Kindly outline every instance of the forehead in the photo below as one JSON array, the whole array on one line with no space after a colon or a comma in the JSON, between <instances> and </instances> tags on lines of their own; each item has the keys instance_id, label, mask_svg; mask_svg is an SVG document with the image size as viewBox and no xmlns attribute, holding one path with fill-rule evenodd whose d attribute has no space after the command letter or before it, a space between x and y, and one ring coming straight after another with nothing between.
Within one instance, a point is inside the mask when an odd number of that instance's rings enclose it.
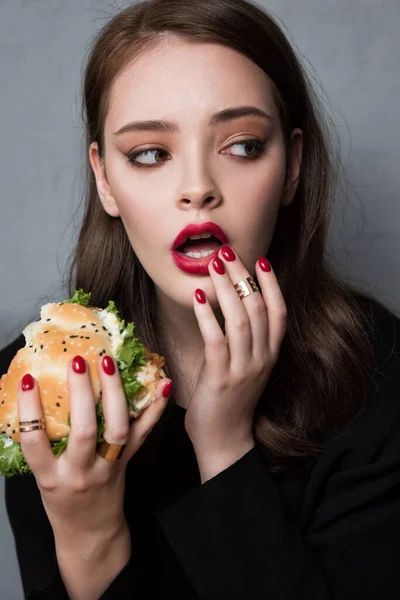
<instances>
[{"instance_id":1,"label":"forehead","mask_svg":"<svg viewBox=\"0 0 400 600\"><path fill-rule=\"evenodd\" d=\"M273 87L267 75L247 57L232 49L219 44L203 43L190 43L174 39L160 42L156 47L146 51L128 65L115 79L111 89L109 109L105 124L106 134L115 131L132 119L169 118L184 124L186 119L193 127L193 122L200 123L208 119L210 114L234 105L254 105L263 108L273 116L278 117L272 94Z\"/></svg>"}]
</instances>

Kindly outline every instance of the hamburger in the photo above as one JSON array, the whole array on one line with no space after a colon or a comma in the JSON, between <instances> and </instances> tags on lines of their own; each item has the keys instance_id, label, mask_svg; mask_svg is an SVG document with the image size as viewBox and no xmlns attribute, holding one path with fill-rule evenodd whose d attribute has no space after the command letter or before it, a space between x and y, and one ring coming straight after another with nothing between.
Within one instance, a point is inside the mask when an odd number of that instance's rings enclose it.
<instances>
[{"instance_id":1,"label":"hamburger","mask_svg":"<svg viewBox=\"0 0 400 600\"><path fill-rule=\"evenodd\" d=\"M19 474L29 474L31 470L25 459L21 448L17 405L18 385L24 374L29 373L37 380L45 424L45 431L50 441L53 452L58 458L66 448L70 429L69 398L67 383L67 364L78 353L86 360L96 405L97 431L97 443L104 441L105 424L102 406L102 394L97 364L99 357L108 354L116 360L127 402L130 419L136 418L156 399L156 388L160 379L167 376L162 368L165 363L164 357L149 351L134 335L134 324L121 320L113 300L103 309L90 306L90 294L80 289L75 291L72 298L63 302L46 304L41 307L40 320L30 323L23 331L26 345L18 351L12 360L6 373L0 378L0 474L9 477Z\"/></svg>"}]
</instances>

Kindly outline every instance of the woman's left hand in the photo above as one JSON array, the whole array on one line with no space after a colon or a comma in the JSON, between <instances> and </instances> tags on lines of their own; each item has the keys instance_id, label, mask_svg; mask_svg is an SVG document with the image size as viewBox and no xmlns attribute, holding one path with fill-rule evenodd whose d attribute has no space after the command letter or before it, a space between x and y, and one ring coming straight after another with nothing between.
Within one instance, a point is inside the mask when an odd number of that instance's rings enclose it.
<instances>
[{"instance_id":1,"label":"woman's left hand","mask_svg":"<svg viewBox=\"0 0 400 600\"><path fill-rule=\"evenodd\" d=\"M238 460L254 446L253 429L254 413L262 392L277 361L287 325L287 308L276 278L272 269L268 272L263 271L258 260L256 264L256 274L262 293L254 292L241 299L233 285L251 276L237 255L230 248L233 260L227 260L229 253L224 245L208 266L221 310L225 318L225 336L220 327L209 302L200 304L194 296L194 309L205 345L205 355L203 367L194 393L190 400L185 417L185 428L193 444L200 470L202 482L214 476ZM224 274L219 274L213 266L216 261L225 267ZM270 264L263 259L264 264Z\"/></svg>"}]
</instances>

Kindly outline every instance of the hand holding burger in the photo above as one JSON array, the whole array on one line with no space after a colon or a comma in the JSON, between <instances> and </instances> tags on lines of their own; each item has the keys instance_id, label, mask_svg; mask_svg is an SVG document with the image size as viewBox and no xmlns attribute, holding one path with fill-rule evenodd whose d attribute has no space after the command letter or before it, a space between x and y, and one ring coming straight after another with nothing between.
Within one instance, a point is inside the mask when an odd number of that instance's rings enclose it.
<instances>
[{"instance_id":1,"label":"hand holding burger","mask_svg":"<svg viewBox=\"0 0 400 600\"><path fill-rule=\"evenodd\" d=\"M18 398L21 378L29 385L36 379L35 392L38 396L40 418L44 420L44 430L48 440L47 444L55 456L59 457L67 449L72 421L72 412L74 405L67 376L71 372L69 364L76 357L75 365L81 360L81 370L87 370L86 396L92 399L86 408L93 411L93 415L96 419L96 443L106 442L113 443L110 439L113 422L113 406L105 406L103 401L104 391L101 385L105 367L114 368L125 403L123 407L128 421L137 418L151 404L169 382L163 370L164 358L147 350L134 335L134 324L122 321L112 300L105 309L90 307L90 295L78 289L70 300L61 303L45 304L41 310L41 320L28 325L23 332L26 339L26 346L19 350L11 362L8 371L0 380L0 473L8 477L31 472L31 464L35 457L27 457L23 451L26 435L21 434L19 422L30 420L18 414ZM84 410L88 399L84 397L79 400L79 411ZM82 429L85 423L76 421L76 428ZM36 433L27 430L31 440L35 438ZM20 406L24 413L26 407Z\"/></svg>"},{"instance_id":2,"label":"hand holding burger","mask_svg":"<svg viewBox=\"0 0 400 600\"><path fill-rule=\"evenodd\" d=\"M162 369L164 358L149 352L133 335L133 323L124 326L112 301L105 310L89 308L90 295L79 290L69 302L42 306L41 321L30 324L24 331L27 345L16 354L7 373L0 379L1 467L4 475L33 472L58 545L72 547L76 536L80 544L87 539L92 544L94 534L108 540L124 527L123 506L126 464L139 448L161 416L167 404L171 386ZM102 439L110 444L127 445L119 460L106 460L96 451ZM44 420L45 429L20 430L19 422L39 421ZM167 388L167 398L162 394Z\"/></svg>"}]
</instances>

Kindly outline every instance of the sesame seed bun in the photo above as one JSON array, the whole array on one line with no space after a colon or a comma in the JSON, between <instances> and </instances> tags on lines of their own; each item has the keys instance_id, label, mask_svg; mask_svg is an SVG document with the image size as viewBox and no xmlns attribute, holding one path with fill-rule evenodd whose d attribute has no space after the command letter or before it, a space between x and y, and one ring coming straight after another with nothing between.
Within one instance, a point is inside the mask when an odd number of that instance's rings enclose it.
<instances>
[{"instance_id":1,"label":"sesame seed bun","mask_svg":"<svg viewBox=\"0 0 400 600\"><path fill-rule=\"evenodd\" d=\"M7 435L15 442L20 442L17 403L18 385L25 373L30 373L38 382L47 435L51 441L57 441L69 434L68 418L69 414L69 397L67 385L67 363L79 353L87 362L94 396L96 404L101 398L101 389L97 363L100 356L107 354L116 358L123 341L116 326L121 322L113 315L107 315L107 321L99 317L105 312L98 308L91 308L72 303L50 303L41 307L41 320L28 325L23 332L26 342L25 347L20 349L12 360L8 370L0 379L0 433ZM166 375L162 368L165 363L164 358L145 349L145 365L140 367L135 376L146 387L139 390L131 401L132 408L128 415L136 418L155 400L158 381Z\"/></svg>"}]
</instances>

